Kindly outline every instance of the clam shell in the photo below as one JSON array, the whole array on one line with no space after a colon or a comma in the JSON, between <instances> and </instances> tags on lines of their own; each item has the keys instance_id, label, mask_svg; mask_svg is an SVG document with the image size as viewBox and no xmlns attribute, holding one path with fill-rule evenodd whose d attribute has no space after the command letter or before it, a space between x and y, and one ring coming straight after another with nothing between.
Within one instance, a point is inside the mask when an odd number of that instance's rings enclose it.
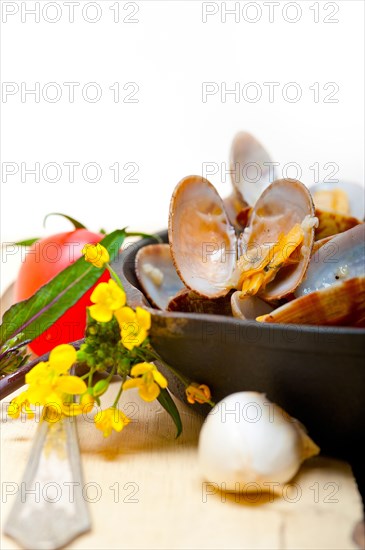
<instances>
[{"instance_id":1,"label":"clam shell","mask_svg":"<svg viewBox=\"0 0 365 550\"><path fill-rule=\"evenodd\" d=\"M333 285L344 280L359 277L365 277L365 224L361 224L343 233L336 235L322 245L313 255L309 264L306 276L295 292L295 296L301 296Z\"/></svg>"},{"instance_id":2,"label":"clam shell","mask_svg":"<svg viewBox=\"0 0 365 550\"><path fill-rule=\"evenodd\" d=\"M222 200L213 185L207 180L200 176L188 176L180 181L175 189L171 199L168 230L171 253L176 270L186 287L203 296L210 298L215 298L226 295L229 291L228 282L235 266L237 252L235 230L229 223Z\"/></svg>"},{"instance_id":3,"label":"clam shell","mask_svg":"<svg viewBox=\"0 0 365 550\"><path fill-rule=\"evenodd\" d=\"M321 182L310 187L310 191L313 195L318 192L325 191L333 191L340 189L347 194L350 208L349 215L361 220L365 219L365 194L363 186L349 182L329 182L327 183ZM319 210L324 208L318 204Z\"/></svg>"},{"instance_id":4,"label":"clam shell","mask_svg":"<svg viewBox=\"0 0 365 550\"><path fill-rule=\"evenodd\" d=\"M351 216L336 212L332 211L321 210L316 207L316 216L319 220L319 224L315 231L315 239L317 240L326 238L326 237L341 233L350 229L362 223L360 220Z\"/></svg>"},{"instance_id":5,"label":"clam shell","mask_svg":"<svg viewBox=\"0 0 365 550\"><path fill-rule=\"evenodd\" d=\"M246 209L250 209L238 194L234 191L227 197L223 201L224 207L230 223L238 232L243 230L242 229L246 226L242 226L241 220L238 219L240 215L242 216L241 212Z\"/></svg>"},{"instance_id":6,"label":"clam shell","mask_svg":"<svg viewBox=\"0 0 365 550\"><path fill-rule=\"evenodd\" d=\"M240 132L234 137L231 148L230 160L231 174L231 178L234 189L243 202L250 206L254 205L264 190L275 178L271 159L268 153L261 143L249 133L245 132Z\"/></svg>"},{"instance_id":7,"label":"clam shell","mask_svg":"<svg viewBox=\"0 0 365 550\"><path fill-rule=\"evenodd\" d=\"M319 249L335 237L332 235L330 236L329 236L319 240L316 240L313 244L312 253L312 257L317 253Z\"/></svg>"},{"instance_id":8,"label":"clam shell","mask_svg":"<svg viewBox=\"0 0 365 550\"><path fill-rule=\"evenodd\" d=\"M310 193L305 185L298 180L288 179L281 179L274 182L263 192L253 209L250 218L250 223L239 242L240 253L243 255L256 250L259 258L267 251L267 244L279 241L279 234L287 234L297 223L301 224L306 216L314 217L314 206ZM300 258L297 263L283 267L272 281L261 294L264 299L270 301L279 299L293 292L303 279L310 259L314 238L314 227L305 228L305 235L300 250Z\"/></svg>"},{"instance_id":9,"label":"clam shell","mask_svg":"<svg viewBox=\"0 0 365 550\"><path fill-rule=\"evenodd\" d=\"M261 322L295 324L341 326L365 326L365 277L359 277L347 280L339 284L313 292L307 295L298 298L278 308L271 313L261 318Z\"/></svg>"},{"instance_id":10,"label":"clam shell","mask_svg":"<svg viewBox=\"0 0 365 550\"><path fill-rule=\"evenodd\" d=\"M240 298L241 294L241 291L237 291L232 294L231 299L231 305L233 316L240 319L245 320L254 320L258 317L272 312L274 308L256 296L247 296L243 298Z\"/></svg>"},{"instance_id":11,"label":"clam shell","mask_svg":"<svg viewBox=\"0 0 365 550\"><path fill-rule=\"evenodd\" d=\"M166 309L171 298L177 294L184 286L176 271L171 258L170 248L168 244L152 244L144 247L138 251L135 261L135 269L138 280L145 294L153 305L160 309Z\"/></svg>"}]
</instances>

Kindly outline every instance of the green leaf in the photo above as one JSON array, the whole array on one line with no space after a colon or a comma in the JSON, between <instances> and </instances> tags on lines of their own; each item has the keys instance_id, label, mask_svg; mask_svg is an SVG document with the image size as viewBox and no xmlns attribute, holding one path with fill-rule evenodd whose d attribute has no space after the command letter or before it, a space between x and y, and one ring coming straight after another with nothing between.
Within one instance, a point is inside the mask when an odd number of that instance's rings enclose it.
<instances>
[{"instance_id":1,"label":"green leaf","mask_svg":"<svg viewBox=\"0 0 365 550\"><path fill-rule=\"evenodd\" d=\"M43 222L43 226L45 227L47 218L50 216L54 216L54 215L63 217L72 223L75 229L86 229L86 227L78 221L70 216L66 215L67 214L60 213L54 212L56 213L50 213L46 215Z\"/></svg>"},{"instance_id":2,"label":"green leaf","mask_svg":"<svg viewBox=\"0 0 365 550\"><path fill-rule=\"evenodd\" d=\"M178 410L170 394L167 389L162 389L157 399L162 406L168 413L171 417L175 424L177 431L176 438L178 438L182 432L182 423L180 415Z\"/></svg>"},{"instance_id":3,"label":"green leaf","mask_svg":"<svg viewBox=\"0 0 365 550\"><path fill-rule=\"evenodd\" d=\"M82 256L81 258L61 272L28 299L12 306L4 315L2 324L0 328L0 346L21 332L25 340L32 340L42 333L48 328L68 309L79 300L82 296L99 278L104 271L88 264ZM108 250L111 261L115 259L126 236L125 228L112 232L99 242Z\"/></svg>"},{"instance_id":4,"label":"green leaf","mask_svg":"<svg viewBox=\"0 0 365 550\"><path fill-rule=\"evenodd\" d=\"M25 247L30 246L36 242L40 240L40 237L36 237L38 238L32 238L25 240L15 242L14 244L18 246L23 246Z\"/></svg>"}]
</instances>

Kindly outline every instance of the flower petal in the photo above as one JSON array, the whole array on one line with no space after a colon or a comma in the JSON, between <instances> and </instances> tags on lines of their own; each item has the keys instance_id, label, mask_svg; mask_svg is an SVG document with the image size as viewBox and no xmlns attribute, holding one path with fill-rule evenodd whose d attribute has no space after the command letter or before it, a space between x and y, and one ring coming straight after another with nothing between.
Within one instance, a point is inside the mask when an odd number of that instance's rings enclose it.
<instances>
[{"instance_id":1,"label":"flower petal","mask_svg":"<svg viewBox=\"0 0 365 550\"><path fill-rule=\"evenodd\" d=\"M95 320L99 322L104 322L104 323L108 322L112 319L113 315L113 314L112 310L103 304L99 303L89 306L89 312L91 317Z\"/></svg>"},{"instance_id":2,"label":"flower petal","mask_svg":"<svg viewBox=\"0 0 365 550\"><path fill-rule=\"evenodd\" d=\"M28 398L30 403L36 405L44 405L47 401L47 396L53 391L51 384L40 385L42 386L34 385L30 385L27 390Z\"/></svg>"},{"instance_id":3,"label":"flower petal","mask_svg":"<svg viewBox=\"0 0 365 550\"><path fill-rule=\"evenodd\" d=\"M136 313L137 321L141 328L146 329L144 330L149 330L151 326L151 314L147 311L141 307L137 307L136 309Z\"/></svg>"},{"instance_id":4,"label":"flower petal","mask_svg":"<svg viewBox=\"0 0 365 550\"><path fill-rule=\"evenodd\" d=\"M109 286L107 282L101 282L103 283L99 283L93 291L90 297L90 299L93 303L102 302L105 300L108 295L108 292Z\"/></svg>"},{"instance_id":5,"label":"flower petal","mask_svg":"<svg viewBox=\"0 0 365 550\"><path fill-rule=\"evenodd\" d=\"M67 416L71 416L73 417L81 414L85 411L84 410L82 405L78 403L66 403L68 404L63 404L62 411L63 414Z\"/></svg>"},{"instance_id":6,"label":"flower petal","mask_svg":"<svg viewBox=\"0 0 365 550\"><path fill-rule=\"evenodd\" d=\"M121 328L123 324L128 323L132 323L136 321L136 315L132 308L131 308L127 306L125 307L121 307L123 308L117 310L114 314Z\"/></svg>"},{"instance_id":7,"label":"flower petal","mask_svg":"<svg viewBox=\"0 0 365 550\"><path fill-rule=\"evenodd\" d=\"M120 432L130 421L130 420L123 412L118 409L115 408L113 411L113 416L111 416L112 426L115 431Z\"/></svg>"},{"instance_id":8,"label":"flower petal","mask_svg":"<svg viewBox=\"0 0 365 550\"><path fill-rule=\"evenodd\" d=\"M126 390L131 389L136 387L140 387L140 386L142 382L140 379L129 379L123 383L123 390Z\"/></svg>"},{"instance_id":9,"label":"flower petal","mask_svg":"<svg viewBox=\"0 0 365 550\"><path fill-rule=\"evenodd\" d=\"M123 289L121 289L117 283L112 279L110 279L108 283L109 285L110 300L113 304L113 308L114 310L118 310L124 306L125 306L126 300L126 295Z\"/></svg>"},{"instance_id":10,"label":"flower petal","mask_svg":"<svg viewBox=\"0 0 365 550\"><path fill-rule=\"evenodd\" d=\"M86 244L83 248L82 253L85 257L85 260L90 263L94 266L99 268L103 267L105 263L109 262L110 258L109 254L107 250L104 246L99 243L94 244Z\"/></svg>"},{"instance_id":11,"label":"flower petal","mask_svg":"<svg viewBox=\"0 0 365 550\"><path fill-rule=\"evenodd\" d=\"M76 351L74 347L68 344L61 344L52 350L49 356L49 363L54 371L58 374L67 372L76 361Z\"/></svg>"},{"instance_id":12,"label":"flower petal","mask_svg":"<svg viewBox=\"0 0 365 550\"><path fill-rule=\"evenodd\" d=\"M123 414L119 409L112 407L108 409L100 411L95 415L94 419L96 427L103 432L104 438L110 435L113 429L119 433L131 420Z\"/></svg>"},{"instance_id":13,"label":"flower petal","mask_svg":"<svg viewBox=\"0 0 365 550\"><path fill-rule=\"evenodd\" d=\"M146 373L146 372L150 372L156 367L151 363L146 362L142 362L133 366L130 372L132 376L140 376Z\"/></svg>"},{"instance_id":14,"label":"flower petal","mask_svg":"<svg viewBox=\"0 0 365 550\"><path fill-rule=\"evenodd\" d=\"M49 364L45 362L40 362L35 366L26 374L25 381L28 384L36 384L36 383L44 381L48 376L50 372Z\"/></svg>"},{"instance_id":15,"label":"flower petal","mask_svg":"<svg viewBox=\"0 0 365 550\"><path fill-rule=\"evenodd\" d=\"M78 394L82 394L87 391L87 387L84 381L79 378L80 377L74 376L69 376L65 375L67 376L62 376L57 379L56 385L57 391L64 393L75 395Z\"/></svg>"},{"instance_id":16,"label":"flower petal","mask_svg":"<svg viewBox=\"0 0 365 550\"><path fill-rule=\"evenodd\" d=\"M166 388L168 385L167 379L155 368L155 370L153 370L153 377L156 383L162 388Z\"/></svg>"},{"instance_id":17,"label":"flower petal","mask_svg":"<svg viewBox=\"0 0 365 550\"><path fill-rule=\"evenodd\" d=\"M148 384L148 385L144 384L140 386L139 393L140 397L144 400L148 402L150 402L156 399L160 393L160 388L154 381L152 384Z\"/></svg>"}]
</instances>

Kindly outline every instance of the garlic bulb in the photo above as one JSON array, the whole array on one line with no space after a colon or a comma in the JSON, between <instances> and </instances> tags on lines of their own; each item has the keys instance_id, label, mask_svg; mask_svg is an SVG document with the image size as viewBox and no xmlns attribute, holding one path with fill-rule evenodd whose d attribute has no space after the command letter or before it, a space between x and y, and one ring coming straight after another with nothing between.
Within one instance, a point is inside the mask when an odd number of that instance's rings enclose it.
<instances>
[{"instance_id":1,"label":"garlic bulb","mask_svg":"<svg viewBox=\"0 0 365 550\"><path fill-rule=\"evenodd\" d=\"M285 484L296 474L302 462L306 459L319 453L320 449L306 434L299 422L291 417L278 406L268 400L264 394L253 392L238 392L230 395L218 403L207 416L200 433L198 454L201 472L207 481L219 484L225 490L231 491L238 490L245 484L251 484L253 491L258 484L262 490L269 490L271 485Z\"/></svg>"}]
</instances>

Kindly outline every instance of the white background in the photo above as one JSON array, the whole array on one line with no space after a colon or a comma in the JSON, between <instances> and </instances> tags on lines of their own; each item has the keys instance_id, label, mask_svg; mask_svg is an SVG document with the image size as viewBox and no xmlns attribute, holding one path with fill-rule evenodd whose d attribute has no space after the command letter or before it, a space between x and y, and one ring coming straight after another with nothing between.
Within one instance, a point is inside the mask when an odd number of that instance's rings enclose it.
<instances>
[{"instance_id":1,"label":"white background","mask_svg":"<svg viewBox=\"0 0 365 550\"><path fill-rule=\"evenodd\" d=\"M63 212L75 217L95 231L102 227L109 231L128 225L133 230L158 230L167 226L169 199L176 183L187 174L203 174L203 163L212 162L227 167L231 139L240 130L250 131L267 147L273 160L280 163L279 171L288 161L301 165L303 183L312 185L315 175L311 166L318 162L320 182L331 173L326 163L339 165L335 178L364 184L364 3L360 1L279 2L271 23L268 2L226 2L172 1L139 0L133 3L99 0L96 7L84 0L74 3L74 23L69 21L71 8L64 2L40 2L40 21L25 10L35 8L36 2L5 2L1 0L2 16L1 36L3 89L11 83L20 90L13 95L2 95L2 134L1 159L4 177L4 163L13 162L20 170L1 182L1 237L4 242L68 230L69 223L52 217L44 230L43 219L48 212ZM57 163L63 171L60 181L53 184L42 177L42 168L50 162ZM80 169L89 162L100 165L103 174L98 182L86 182ZM230 192L229 177L220 171L209 177L223 197ZM94 103L83 99L82 91L89 82L96 82L102 92L100 100ZM14 258L7 256L2 261L3 288L14 274L9 271ZM129 81L138 84L137 103L127 103L122 100L134 88L122 89ZM215 82L219 91L202 101L203 82ZM40 162L40 183L30 174L21 175L21 166L32 168ZM292 81L303 94L296 103L283 98L283 91L292 98L296 88L284 88ZM133 182L123 181L131 169L122 170L126 163L136 163L138 169ZM222 82L228 89L238 85L242 93L238 99L231 94L222 99ZM40 100L29 94L22 98L21 90L34 88L38 82L40 89ZM81 163L75 170L75 181L71 183L65 162ZM119 162L121 182L115 184L110 166ZM63 91L60 100L52 103L56 88L46 88L53 81ZM69 90L63 82L76 82L74 103L69 101ZM120 87L120 102L114 102L114 91L109 88L117 81ZM268 82L277 82L273 102L269 100ZM247 101L248 94L252 99L259 88L263 95L256 103ZM224 9L232 9L237 5L237 15L224 15ZM325 100L333 89L333 82L337 90L330 103ZM218 11L203 20L204 10ZM319 98L310 87L318 82ZM118 3L120 22L114 22ZM55 175L51 168L46 175L49 179ZM243 88L249 82L255 82L255 87ZM91 99L95 90L87 88ZM96 23L86 21L100 17ZM127 23L128 17L138 22Z\"/></svg>"}]
</instances>

